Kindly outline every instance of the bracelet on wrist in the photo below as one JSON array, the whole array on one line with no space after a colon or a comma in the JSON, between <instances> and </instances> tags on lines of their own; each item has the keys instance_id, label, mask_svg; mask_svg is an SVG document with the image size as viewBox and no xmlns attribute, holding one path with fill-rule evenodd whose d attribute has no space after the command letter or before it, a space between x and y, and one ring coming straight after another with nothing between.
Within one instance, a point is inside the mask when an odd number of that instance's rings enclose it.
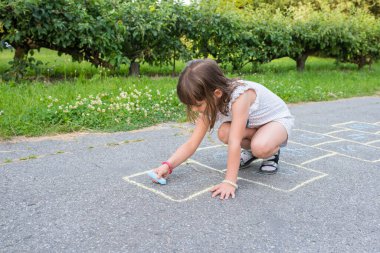
<instances>
[{"instance_id":1,"label":"bracelet on wrist","mask_svg":"<svg viewBox=\"0 0 380 253\"><path fill-rule=\"evenodd\" d=\"M173 166L167 161L165 161L160 164L164 165L164 164L168 166L169 170L168 173L171 174L172 174L173 170Z\"/></svg>"},{"instance_id":2,"label":"bracelet on wrist","mask_svg":"<svg viewBox=\"0 0 380 253\"><path fill-rule=\"evenodd\" d=\"M221 182L229 184L235 187L235 189L238 189L238 185L235 183L229 180L224 180Z\"/></svg>"}]
</instances>

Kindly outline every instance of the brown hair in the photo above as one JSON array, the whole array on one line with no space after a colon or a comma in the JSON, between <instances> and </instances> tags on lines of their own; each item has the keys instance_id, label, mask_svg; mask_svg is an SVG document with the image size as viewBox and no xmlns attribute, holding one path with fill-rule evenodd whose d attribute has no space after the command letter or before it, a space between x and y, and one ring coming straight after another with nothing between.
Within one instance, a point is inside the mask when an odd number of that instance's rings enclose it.
<instances>
[{"instance_id":1,"label":"brown hair","mask_svg":"<svg viewBox=\"0 0 380 253\"><path fill-rule=\"evenodd\" d=\"M198 114L192 111L191 107L198 104L197 102L205 100L207 105L206 108L205 113L210 125L210 130L213 128L216 120L217 113L220 112L225 115L228 113L228 105L230 101L230 96L233 90L238 84L234 84L234 80L227 78L215 61L208 59L199 59L188 62L186 66L180 75L177 87L177 93L180 100L183 103L187 106L187 114L190 121L194 122ZM217 89L222 90L222 97L217 101L214 96L214 91Z\"/></svg>"}]
</instances>

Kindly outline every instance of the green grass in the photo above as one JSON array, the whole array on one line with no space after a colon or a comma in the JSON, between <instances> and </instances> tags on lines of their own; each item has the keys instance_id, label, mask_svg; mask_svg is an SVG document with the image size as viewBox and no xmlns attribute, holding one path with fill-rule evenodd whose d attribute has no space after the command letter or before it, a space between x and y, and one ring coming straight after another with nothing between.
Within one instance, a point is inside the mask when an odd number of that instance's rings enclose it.
<instances>
[{"instance_id":1,"label":"green grass","mask_svg":"<svg viewBox=\"0 0 380 253\"><path fill-rule=\"evenodd\" d=\"M36 53L34 57L44 62L41 73L36 80L18 84L0 82L0 138L5 139L20 135L31 136L36 136L77 131L123 131L141 128L168 121L185 121L185 110L176 97L175 90L177 79L170 77L172 66L153 67L143 64L141 68L142 77L138 78L126 77L128 67L124 66L118 76L113 76L104 69L96 69L86 62L80 63L72 63L69 56L58 57L56 53L43 49L40 53ZM336 65L334 60L311 57L307 62L305 71L301 73L295 71L295 64L293 60L286 58L280 59L264 65L254 70L248 65L240 74L228 74L229 78L239 76L242 78L262 83L289 103L312 101L321 101L352 97L378 94L380 90L380 64L378 63L359 71L355 65L349 64ZM0 53L0 75L9 67L7 63L13 56L12 52L7 50ZM179 73L184 66L184 62L178 62L175 73Z\"/></svg>"}]
</instances>

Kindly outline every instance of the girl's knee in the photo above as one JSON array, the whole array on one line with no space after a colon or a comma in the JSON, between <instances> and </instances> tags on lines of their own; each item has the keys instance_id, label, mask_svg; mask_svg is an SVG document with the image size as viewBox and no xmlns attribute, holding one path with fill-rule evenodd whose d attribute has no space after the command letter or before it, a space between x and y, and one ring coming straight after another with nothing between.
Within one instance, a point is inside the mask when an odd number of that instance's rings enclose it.
<instances>
[{"instance_id":1,"label":"girl's knee","mask_svg":"<svg viewBox=\"0 0 380 253\"><path fill-rule=\"evenodd\" d=\"M219 140L226 144L228 143L229 133L230 124L228 123L223 123L218 130L218 136Z\"/></svg>"},{"instance_id":2,"label":"girl's knee","mask_svg":"<svg viewBox=\"0 0 380 253\"><path fill-rule=\"evenodd\" d=\"M261 141L252 141L251 144L251 150L254 156L260 158L267 158L271 156L275 153L278 148L279 147L274 147L268 143Z\"/></svg>"}]
</instances>

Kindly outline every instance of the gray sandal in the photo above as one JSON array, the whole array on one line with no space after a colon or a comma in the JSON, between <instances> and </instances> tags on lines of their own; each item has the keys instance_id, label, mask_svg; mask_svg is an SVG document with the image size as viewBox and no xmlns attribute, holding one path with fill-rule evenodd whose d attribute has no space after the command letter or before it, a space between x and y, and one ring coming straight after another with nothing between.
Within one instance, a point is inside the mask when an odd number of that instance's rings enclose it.
<instances>
[{"instance_id":1,"label":"gray sandal","mask_svg":"<svg viewBox=\"0 0 380 253\"><path fill-rule=\"evenodd\" d=\"M249 167L252 162L257 159L255 156L253 156L252 152L249 150L242 149L240 159L240 164L239 169L243 169Z\"/></svg>"},{"instance_id":2,"label":"gray sandal","mask_svg":"<svg viewBox=\"0 0 380 253\"><path fill-rule=\"evenodd\" d=\"M260 168L260 173L267 174L275 174L278 170L278 164L280 152L280 149L276 154L264 160L263 161Z\"/></svg>"}]
</instances>

